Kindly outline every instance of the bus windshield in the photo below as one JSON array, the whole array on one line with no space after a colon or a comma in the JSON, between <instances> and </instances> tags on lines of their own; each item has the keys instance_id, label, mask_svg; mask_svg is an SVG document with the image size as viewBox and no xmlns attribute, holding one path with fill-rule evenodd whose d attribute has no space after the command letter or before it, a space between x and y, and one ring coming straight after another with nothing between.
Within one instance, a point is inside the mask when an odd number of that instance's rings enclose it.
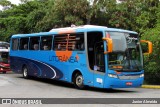
<instances>
[{"instance_id":1,"label":"bus windshield","mask_svg":"<svg viewBox=\"0 0 160 107\"><path fill-rule=\"evenodd\" d=\"M143 69L143 59L142 52L140 44L138 37L138 35L136 34L123 33L117 32L109 32L110 38L112 38L113 42L113 52L111 53L109 53L109 69L110 69L122 72L129 72L139 71Z\"/></svg>"},{"instance_id":2,"label":"bus windshield","mask_svg":"<svg viewBox=\"0 0 160 107\"><path fill-rule=\"evenodd\" d=\"M0 52L0 63L4 63L8 64L9 61L8 60L9 57L8 52Z\"/></svg>"}]
</instances>

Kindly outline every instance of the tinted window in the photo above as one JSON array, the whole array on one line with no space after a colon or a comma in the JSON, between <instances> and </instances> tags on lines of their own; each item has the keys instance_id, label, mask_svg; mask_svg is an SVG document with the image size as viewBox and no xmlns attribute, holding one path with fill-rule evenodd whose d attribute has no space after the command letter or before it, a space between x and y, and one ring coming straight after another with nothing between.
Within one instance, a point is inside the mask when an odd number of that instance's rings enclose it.
<instances>
[{"instance_id":1,"label":"tinted window","mask_svg":"<svg viewBox=\"0 0 160 107\"><path fill-rule=\"evenodd\" d=\"M41 50L51 50L52 44L52 36L44 36L46 37L41 37Z\"/></svg>"},{"instance_id":2,"label":"tinted window","mask_svg":"<svg viewBox=\"0 0 160 107\"><path fill-rule=\"evenodd\" d=\"M19 49L22 50L28 50L28 44L29 38L21 38L20 41L20 45Z\"/></svg>"},{"instance_id":3,"label":"tinted window","mask_svg":"<svg viewBox=\"0 0 160 107\"><path fill-rule=\"evenodd\" d=\"M18 39L12 39L12 50L18 50Z\"/></svg>"},{"instance_id":4,"label":"tinted window","mask_svg":"<svg viewBox=\"0 0 160 107\"><path fill-rule=\"evenodd\" d=\"M29 44L30 48L28 49L33 50L39 50L39 43L40 37L31 37L30 40L30 46Z\"/></svg>"},{"instance_id":5,"label":"tinted window","mask_svg":"<svg viewBox=\"0 0 160 107\"><path fill-rule=\"evenodd\" d=\"M66 50L67 48L67 40L68 36L66 35L58 35L54 37L54 50Z\"/></svg>"},{"instance_id":6,"label":"tinted window","mask_svg":"<svg viewBox=\"0 0 160 107\"><path fill-rule=\"evenodd\" d=\"M68 43L68 50L77 51L84 50L84 33L81 33L77 34L72 34L69 36Z\"/></svg>"},{"instance_id":7,"label":"tinted window","mask_svg":"<svg viewBox=\"0 0 160 107\"><path fill-rule=\"evenodd\" d=\"M76 50L74 51L78 50L76 51L84 50L84 33L80 33L76 34L70 34L60 35L56 35L54 38L54 50L68 50L72 51Z\"/></svg>"}]
</instances>

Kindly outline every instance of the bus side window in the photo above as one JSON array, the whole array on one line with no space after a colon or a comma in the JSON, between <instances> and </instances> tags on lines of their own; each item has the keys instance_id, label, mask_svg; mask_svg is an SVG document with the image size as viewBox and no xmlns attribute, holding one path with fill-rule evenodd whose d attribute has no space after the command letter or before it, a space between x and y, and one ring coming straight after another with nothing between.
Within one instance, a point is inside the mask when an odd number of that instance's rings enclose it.
<instances>
[{"instance_id":1,"label":"bus side window","mask_svg":"<svg viewBox=\"0 0 160 107\"><path fill-rule=\"evenodd\" d=\"M69 37L65 34L61 35L58 35L54 36L54 48L52 49L60 51L65 51L66 49L68 39L66 38Z\"/></svg>"},{"instance_id":2,"label":"bus side window","mask_svg":"<svg viewBox=\"0 0 160 107\"><path fill-rule=\"evenodd\" d=\"M72 45L72 50L76 50L75 44Z\"/></svg>"},{"instance_id":3,"label":"bus side window","mask_svg":"<svg viewBox=\"0 0 160 107\"><path fill-rule=\"evenodd\" d=\"M43 37L42 35L41 39L41 43L40 47L41 45L41 50L46 50L44 51L48 50L51 50L52 44L52 36L45 36Z\"/></svg>"},{"instance_id":4,"label":"bus side window","mask_svg":"<svg viewBox=\"0 0 160 107\"><path fill-rule=\"evenodd\" d=\"M14 38L16 39L12 39L12 44L11 49L14 50L18 50L18 48L19 42L17 41L19 41L18 38Z\"/></svg>"},{"instance_id":5,"label":"bus side window","mask_svg":"<svg viewBox=\"0 0 160 107\"><path fill-rule=\"evenodd\" d=\"M38 44L34 44L34 50L38 50Z\"/></svg>"},{"instance_id":6,"label":"bus side window","mask_svg":"<svg viewBox=\"0 0 160 107\"><path fill-rule=\"evenodd\" d=\"M80 46L80 50L84 50L84 43L81 43Z\"/></svg>"},{"instance_id":7,"label":"bus side window","mask_svg":"<svg viewBox=\"0 0 160 107\"><path fill-rule=\"evenodd\" d=\"M84 49L84 33L78 33L76 34L71 34L70 37L72 39L69 40L69 44L72 44L72 47L68 49L70 49L74 51L83 51Z\"/></svg>"},{"instance_id":8,"label":"bus side window","mask_svg":"<svg viewBox=\"0 0 160 107\"><path fill-rule=\"evenodd\" d=\"M57 50L61 50L61 44L58 44L57 46Z\"/></svg>"},{"instance_id":9,"label":"bus side window","mask_svg":"<svg viewBox=\"0 0 160 107\"><path fill-rule=\"evenodd\" d=\"M84 33L76 33L72 34L68 34L58 35L54 36L54 50L57 50L64 51L68 49L70 51L80 51L84 50Z\"/></svg>"},{"instance_id":10,"label":"bus side window","mask_svg":"<svg viewBox=\"0 0 160 107\"><path fill-rule=\"evenodd\" d=\"M28 44L29 38L21 38L20 41L20 48L18 49L23 50L28 50Z\"/></svg>"},{"instance_id":11,"label":"bus side window","mask_svg":"<svg viewBox=\"0 0 160 107\"><path fill-rule=\"evenodd\" d=\"M26 44L24 44L24 50L27 50L28 49L28 45Z\"/></svg>"},{"instance_id":12,"label":"bus side window","mask_svg":"<svg viewBox=\"0 0 160 107\"><path fill-rule=\"evenodd\" d=\"M43 48L45 50L49 50L47 45L44 45Z\"/></svg>"},{"instance_id":13,"label":"bus side window","mask_svg":"<svg viewBox=\"0 0 160 107\"><path fill-rule=\"evenodd\" d=\"M29 47L30 45L30 50L39 50L39 43L40 37L31 37L30 40L30 44Z\"/></svg>"}]
</instances>

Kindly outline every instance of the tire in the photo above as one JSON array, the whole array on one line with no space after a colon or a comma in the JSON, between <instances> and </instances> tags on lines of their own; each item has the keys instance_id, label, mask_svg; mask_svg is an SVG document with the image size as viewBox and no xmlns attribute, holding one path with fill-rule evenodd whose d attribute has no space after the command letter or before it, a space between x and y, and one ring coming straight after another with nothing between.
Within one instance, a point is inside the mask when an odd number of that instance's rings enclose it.
<instances>
[{"instance_id":1,"label":"tire","mask_svg":"<svg viewBox=\"0 0 160 107\"><path fill-rule=\"evenodd\" d=\"M6 71L3 71L3 74L6 74Z\"/></svg>"},{"instance_id":2,"label":"tire","mask_svg":"<svg viewBox=\"0 0 160 107\"><path fill-rule=\"evenodd\" d=\"M84 87L83 81L83 77L82 74L78 73L77 73L74 75L73 82L76 88L80 89L84 89L85 85Z\"/></svg>"},{"instance_id":3,"label":"tire","mask_svg":"<svg viewBox=\"0 0 160 107\"><path fill-rule=\"evenodd\" d=\"M24 66L22 70L23 74L23 76L26 80L27 79L29 78L28 71L28 70L27 66Z\"/></svg>"}]
</instances>

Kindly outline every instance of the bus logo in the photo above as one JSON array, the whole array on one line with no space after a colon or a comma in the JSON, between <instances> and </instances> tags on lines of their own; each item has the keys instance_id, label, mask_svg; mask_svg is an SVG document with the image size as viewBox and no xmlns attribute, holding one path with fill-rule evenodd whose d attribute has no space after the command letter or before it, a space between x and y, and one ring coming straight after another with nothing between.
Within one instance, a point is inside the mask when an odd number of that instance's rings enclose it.
<instances>
[{"instance_id":1,"label":"bus logo","mask_svg":"<svg viewBox=\"0 0 160 107\"><path fill-rule=\"evenodd\" d=\"M64 62L68 61L72 54L72 51L56 51L56 56L58 57L59 61Z\"/></svg>"},{"instance_id":2,"label":"bus logo","mask_svg":"<svg viewBox=\"0 0 160 107\"><path fill-rule=\"evenodd\" d=\"M78 63L79 59L80 59L78 55L77 54L74 56L72 56L72 51L56 51L55 54L56 52L56 56L49 56L49 61L59 62L63 62L76 63L74 62Z\"/></svg>"}]
</instances>

